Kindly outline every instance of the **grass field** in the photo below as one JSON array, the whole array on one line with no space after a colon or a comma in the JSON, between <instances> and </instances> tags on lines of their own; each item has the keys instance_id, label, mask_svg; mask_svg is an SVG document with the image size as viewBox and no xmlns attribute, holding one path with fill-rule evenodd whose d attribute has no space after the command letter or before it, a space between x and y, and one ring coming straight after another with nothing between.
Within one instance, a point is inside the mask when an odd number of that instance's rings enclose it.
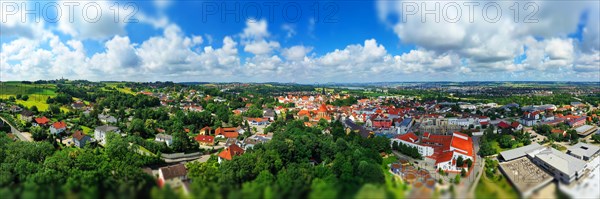
<instances>
[{"instance_id":1,"label":"grass field","mask_svg":"<svg viewBox=\"0 0 600 199\"><path fill-rule=\"evenodd\" d=\"M515 198L519 198L516 191L509 183L505 178L501 178L500 180L496 180L490 179L484 174L483 174L475 190L475 198L511 198L509 199Z\"/></svg>"},{"instance_id":2,"label":"grass field","mask_svg":"<svg viewBox=\"0 0 600 199\"><path fill-rule=\"evenodd\" d=\"M123 86L125 85L125 83L113 82L109 82L111 83L105 83L106 87L114 88L115 89L120 92L128 94L132 94L135 95L136 93L131 90L131 88ZM118 88L118 86L122 86L124 87L122 88Z\"/></svg>"},{"instance_id":3,"label":"grass field","mask_svg":"<svg viewBox=\"0 0 600 199\"><path fill-rule=\"evenodd\" d=\"M11 96L15 96L19 94L24 95L29 95L30 98L34 97L43 98L52 97L56 96L56 85L48 84L24 84L17 82L2 82L0 85L0 97L5 99Z\"/></svg>"},{"instance_id":4,"label":"grass field","mask_svg":"<svg viewBox=\"0 0 600 199\"><path fill-rule=\"evenodd\" d=\"M90 128L86 126L80 126L84 134L91 135L90 132L93 133L91 128Z\"/></svg>"},{"instance_id":5,"label":"grass field","mask_svg":"<svg viewBox=\"0 0 600 199\"><path fill-rule=\"evenodd\" d=\"M56 85L52 84L25 84L18 82L2 82L0 85L0 98L6 99L12 96L16 98L16 95L28 95L29 99L26 101L20 100L16 100L16 103L24 106L28 108L35 106L37 107L39 111L46 111L49 106L45 101L50 97L54 97L57 95L56 90ZM65 112L70 112L69 108L64 106L59 109Z\"/></svg>"}]
</instances>

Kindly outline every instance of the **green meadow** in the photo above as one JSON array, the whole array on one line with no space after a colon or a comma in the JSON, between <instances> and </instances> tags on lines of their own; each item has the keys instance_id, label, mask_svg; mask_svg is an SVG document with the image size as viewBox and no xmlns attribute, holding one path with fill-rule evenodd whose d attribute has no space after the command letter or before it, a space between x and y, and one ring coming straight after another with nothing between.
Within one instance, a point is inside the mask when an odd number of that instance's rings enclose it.
<instances>
[{"instance_id":1,"label":"green meadow","mask_svg":"<svg viewBox=\"0 0 600 199\"><path fill-rule=\"evenodd\" d=\"M15 102L29 108L35 106L41 111L47 110L49 106L45 101L50 97L54 97L57 95L56 90L56 85L52 84L24 84L20 82L0 82L0 99L7 99L11 97L15 97L18 95L28 95L29 99L27 101L19 100ZM68 108L62 107L61 106L61 110L65 111L69 111Z\"/></svg>"}]
</instances>

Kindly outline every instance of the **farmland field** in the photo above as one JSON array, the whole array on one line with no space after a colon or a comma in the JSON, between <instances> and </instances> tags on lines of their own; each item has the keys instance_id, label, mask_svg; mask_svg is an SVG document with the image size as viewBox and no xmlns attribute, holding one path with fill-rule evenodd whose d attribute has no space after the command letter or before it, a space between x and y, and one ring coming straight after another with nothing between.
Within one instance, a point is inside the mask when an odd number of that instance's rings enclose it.
<instances>
[{"instance_id":1,"label":"farmland field","mask_svg":"<svg viewBox=\"0 0 600 199\"><path fill-rule=\"evenodd\" d=\"M107 87L113 88L120 92L128 94L136 94L135 92L130 89L132 88L126 87L125 88L124 83L114 83L110 82L112 83L105 83ZM120 85L124 87L123 88L119 88Z\"/></svg>"},{"instance_id":2,"label":"farmland field","mask_svg":"<svg viewBox=\"0 0 600 199\"><path fill-rule=\"evenodd\" d=\"M41 111L46 111L49 106L45 101L50 97L54 97L57 95L56 90L56 85L50 84L25 84L18 82L2 82L0 85L0 99L6 99L12 96L16 98L16 95L28 95L29 99L26 101L20 100L16 100L16 103L24 106L28 108L35 106ZM61 107L62 111L68 112L70 110L66 107Z\"/></svg>"},{"instance_id":3,"label":"farmland field","mask_svg":"<svg viewBox=\"0 0 600 199\"><path fill-rule=\"evenodd\" d=\"M17 82L4 82L0 84L0 98L6 99L11 96L15 96L18 94L24 95L28 95L31 97L39 97L43 98L52 97L56 96L56 85L46 84L24 84Z\"/></svg>"}]
</instances>

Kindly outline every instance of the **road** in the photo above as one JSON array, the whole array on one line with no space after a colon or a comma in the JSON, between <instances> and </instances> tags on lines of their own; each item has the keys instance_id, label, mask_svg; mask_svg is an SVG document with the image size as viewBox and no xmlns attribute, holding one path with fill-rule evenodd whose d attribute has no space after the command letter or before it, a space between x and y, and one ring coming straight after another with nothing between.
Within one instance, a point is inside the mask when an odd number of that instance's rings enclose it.
<instances>
[{"instance_id":1,"label":"road","mask_svg":"<svg viewBox=\"0 0 600 199\"><path fill-rule=\"evenodd\" d=\"M28 137L23 135L22 132L21 132L11 124L4 118L1 116L0 115L0 119L2 119L4 123L9 125L11 128L11 132L12 134L17 136L20 140L30 142L34 141Z\"/></svg>"}]
</instances>

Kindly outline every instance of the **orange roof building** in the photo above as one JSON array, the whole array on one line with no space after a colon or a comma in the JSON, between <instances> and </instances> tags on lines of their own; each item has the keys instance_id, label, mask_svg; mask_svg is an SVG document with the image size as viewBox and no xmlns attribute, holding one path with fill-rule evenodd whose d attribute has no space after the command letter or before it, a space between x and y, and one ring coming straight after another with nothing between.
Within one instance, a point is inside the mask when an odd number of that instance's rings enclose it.
<instances>
[{"instance_id":1,"label":"orange roof building","mask_svg":"<svg viewBox=\"0 0 600 199\"><path fill-rule=\"evenodd\" d=\"M199 144L207 146L213 146L214 144L214 137L209 135L203 135L199 134L194 138Z\"/></svg>"},{"instance_id":2,"label":"orange roof building","mask_svg":"<svg viewBox=\"0 0 600 199\"><path fill-rule=\"evenodd\" d=\"M44 117L39 118L35 118L35 122L39 125L46 125L50 120L44 116Z\"/></svg>"},{"instance_id":3,"label":"orange roof building","mask_svg":"<svg viewBox=\"0 0 600 199\"><path fill-rule=\"evenodd\" d=\"M237 138L239 135L237 128L233 127L220 127L215 130L215 137L235 138Z\"/></svg>"},{"instance_id":4,"label":"orange roof building","mask_svg":"<svg viewBox=\"0 0 600 199\"><path fill-rule=\"evenodd\" d=\"M238 156L243 154L244 152L244 150L236 144L233 144L223 150L218 155L219 159L218 162L220 163L224 160L232 160L234 156Z\"/></svg>"}]
</instances>

